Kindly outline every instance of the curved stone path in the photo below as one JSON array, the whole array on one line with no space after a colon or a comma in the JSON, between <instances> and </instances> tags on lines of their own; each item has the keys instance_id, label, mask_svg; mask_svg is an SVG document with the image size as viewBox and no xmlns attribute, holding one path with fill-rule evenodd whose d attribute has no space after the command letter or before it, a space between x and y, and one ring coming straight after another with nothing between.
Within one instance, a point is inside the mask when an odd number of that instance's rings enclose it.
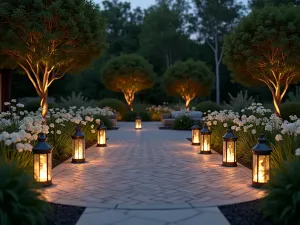
<instances>
[{"instance_id":1,"label":"curved stone path","mask_svg":"<svg viewBox=\"0 0 300 225\"><path fill-rule=\"evenodd\" d=\"M221 166L222 159L220 154L214 152L212 155L198 155L199 146L193 146L185 139L191 136L191 131L158 130L159 122L144 122L142 131L134 131L134 124L129 122L118 122L119 130L108 131L108 147L104 148L90 147L87 151L87 164L71 164L69 160L61 164L53 170L53 186L45 189L45 195L50 202L105 209L117 209L121 210L148 209L187 209L212 206L242 202L261 198L265 193L251 187L251 171L240 164L237 168L227 168Z\"/></svg>"}]
</instances>

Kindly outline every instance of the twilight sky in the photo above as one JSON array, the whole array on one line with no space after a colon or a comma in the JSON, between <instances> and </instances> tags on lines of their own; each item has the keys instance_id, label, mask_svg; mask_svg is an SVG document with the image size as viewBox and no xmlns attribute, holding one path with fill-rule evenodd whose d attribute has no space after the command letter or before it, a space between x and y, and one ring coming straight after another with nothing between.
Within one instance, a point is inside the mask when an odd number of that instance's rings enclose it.
<instances>
[{"instance_id":1,"label":"twilight sky","mask_svg":"<svg viewBox=\"0 0 300 225\"><path fill-rule=\"evenodd\" d=\"M155 0L125 0L132 3L131 4L132 8L140 7L142 8L146 8L150 6L151 5L155 4ZM246 4L247 4L247 0L238 0L240 1ZM102 0L93 0L97 3L103 2L102 1Z\"/></svg>"}]
</instances>

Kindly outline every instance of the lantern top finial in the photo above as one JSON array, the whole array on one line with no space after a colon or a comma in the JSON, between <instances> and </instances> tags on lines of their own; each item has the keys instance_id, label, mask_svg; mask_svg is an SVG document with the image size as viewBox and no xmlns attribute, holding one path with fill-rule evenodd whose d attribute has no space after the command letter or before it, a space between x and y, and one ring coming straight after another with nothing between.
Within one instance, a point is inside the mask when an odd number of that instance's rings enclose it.
<instances>
[{"instance_id":1,"label":"lantern top finial","mask_svg":"<svg viewBox=\"0 0 300 225\"><path fill-rule=\"evenodd\" d=\"M74 139L83 139L85 136L83 132L82 132L80 127L78 124L75 129L75 133L71 136L73 140Z\"/></svg>"},{"instance_id":2,"label":"lantern top finial","mask_svg":"<svg viewBox=\"0 0 300 225\"><path fill-rule=\"evenodd\" d=\"M197 121L194 121L194 124L191 129L194 130L200 130L200 126L199 126Z\"/></svg>"},{"instance_id":3,"label":"lantern top finial","mask_svg":"<svg viewBox=\"0 0 300 225\"><path fill-rule=\"evenodd\" d=\"M234 135L233 130L229 128L228 130L227 128L227 133L223 136L223 140L226 141L237 141L238 137L237 139L237 136Z\"/></svg>"},{"instance_id":4,"label":"lantern top finial","mask_svg":"<svg viewBox=\"0 0 300 225\"><path fill-rule=\"evenodd\" d=\"M44 133L40 133L38 136L38 143L34 146L32 150L33 154L47 154L52 152L53 147L51 146L47 143L46 144L46 139L47 139L45 134Z\"/></svg>"},{"instance_id":5,"label":"lantern top finial","mask_svg":"<svg viewBox=\"0 0 300 225\"><path fill-rule=\"evenodd\" d=\"M100 121L100 123L97 129L100 130L106 130L107 128L103 122L104 121Z\"/></svg>"},{"instance_id":6,"label":"lantern top finial","mask_svg":"<svg viewBox=\"0 0 300 225\"><path fill-rule=\"evenodd\" d=\"M272 150L272 148L267 144L267 140L264 135L265 134L261 133L258 139L258 143L253 147L253 150L252 148L254 154L263 155L267 155L271 154Z\"/></svg>"},{"instance_id":7,"label":"lantern top finial","mask_svg":"<svg viewBox=\"0 0 300 225\"><path fill-rule=\"evenodd\" d=\"M201 131L200 130L201 134L211 134L212 133L209 129L206 123L205 123Z\"/></svg>"}]
</instances>

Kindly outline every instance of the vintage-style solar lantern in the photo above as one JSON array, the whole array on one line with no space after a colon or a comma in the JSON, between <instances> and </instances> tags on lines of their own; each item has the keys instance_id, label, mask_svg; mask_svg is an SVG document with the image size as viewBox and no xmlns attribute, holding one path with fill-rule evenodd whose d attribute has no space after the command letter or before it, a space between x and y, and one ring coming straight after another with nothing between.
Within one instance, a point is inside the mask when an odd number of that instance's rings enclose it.
<instances>
[{"instance_id":1,"label":"vintage-style solar lantern","mask_svg":"<svg viewBox=\"0 0 300 225\"><path fill-rule=\"evenodd\" d=\"M84 163L85 161L85 136L83 132L81 130L79 126L77 126L76 129L75 133L71 136L72 138L72 163Z\"/></svg>"},{"instance_id":2,"label":"vintage-style solar lantern","mask_svg":"<svg viewBox=\"0 0 300 225\"><path fill-rule=\"evenodd\" d=\"M200 145L200 128L197 122L195 120L194 124L191 129L192 131L192 145Z\"/></svg>"},{"instance_id":3,"label":"vintage-style solar lantern","mask_svg":"<svg viewBox=\"0 0 300 225\"><path fill-rule=\"evenodd\" d=\"M100 124L97 129L97 147L105 147L107 146L106 141L106 132L107 128L101 120Z\"/></svg>"},{"instance_id":4,"label":"vintage-style solar lantern","mask_svg":"<svg viewBox=\"0 0 300 225\"><path fill-rule=\"evenodd\" d=\"M223 161L222 165L224 166L231 167L235 167L237 166L236 157L236 143L238 138L233 134L233 130L232 129L228 129L226 134L223 137Z\"/></svg>"},{"instance_id":5,"label":"vintage-style solar lantern","mask_svg":"<svg viewBox=\"0 0 300 225\"><path fill-rule=\"evenodd\" d=\"M209 129L206 123L203 128L200 132L200 154L211 154L211 133L212 133Z\"/></svg>"},{"instance_id":6,"label":"vintage-style solar lantern","mask_svg":"<svg viewBox=\"0 0 300 225\"><path fill-rule=\"evenodd\" d=\"M252 183L252 187L260 188L266 185L270 177L270 157L272 150L268 145L265 137L264 134L260 134L259 138L258 139L258 143L254 146L252 150L253 154Z\"/></svg>"},{"instance_id":7,"label":"vintage-style solar lantern","mask_svg":"<svg viewBox=\"0 0 300 225\"><path fill-rule=\"evenodd\" d=\"M38 137L38 143L34 146L32 150L33 154L33 165L34 177L35 181L41 185L43 187L47 187L52 185L52 153L53 147L46 143L46 135L42 133L40 133Z\"/></svg>"},{"instance_id":8,"label":"vintage-style solar lantern","mask_svg":"<svg viewBox=\"0 0 300 225\"><path fill-rule=\"evenodd\" d=\"M142 120L140 116L138 114L135 119L135 129L137 130L141 130L142 128Z\"/></svg>"}]
</instances>

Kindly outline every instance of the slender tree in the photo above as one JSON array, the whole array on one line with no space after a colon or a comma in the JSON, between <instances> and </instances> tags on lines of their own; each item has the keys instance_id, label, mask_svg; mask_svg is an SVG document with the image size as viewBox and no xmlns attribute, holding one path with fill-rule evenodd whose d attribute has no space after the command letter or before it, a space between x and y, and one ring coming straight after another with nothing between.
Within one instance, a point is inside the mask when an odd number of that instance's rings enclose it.
<instances>
[{"instance_id":1,"label":"slender tree","mask_svg":"<svg viewBox=\"0 0 300 225\"><path fill-rule=\"evenodd\" d=\"M195 7L195 15L191 22L192 28L198 35L198 41L202 42L205 41L210 47L214 54L215 67L216 85L216 100L217 104L220 104L220 66L222 62L223 53L223 49L222 47L224 35L232 30L232 28L236 25L242 14L243 6L235 0L193 0Z\"/></svg>"},{"instance_id":2,"label":"slender tree","mask_svg":"<svg viewBox=\"0 0 300 225\"><path fill-rule=\"evenodd\" d=\"M42 114L45 118L48 110L48 106L47 99L49 86L56 80L61 78L68 72L77 71L89 65L93 60L97 59L106 47L105 38L105 21L101 15L99 8L93 1L89 0L16 0L1 0L0 5L0 56L1 66L5 68L19 69L25 72L35 89L41 100Z\"/></svg>"},{"instance_id":3,"label":"slender tree","mask_svg":"<svg viewBox=\"0 0 300 225\"><path fill-rule=\"evenodd\" d=\"M127 103L131 111L133 110L133 106L132 106L134 99L136 93L142 90L152 87L155 79L155 74L154 74L152 65L147 62L143 57L136 55L132 54L130 55L123 55L110 59L103 67L101 71L101 79L106 88L110 90L123 93Z\"/></svg>"},{"instance_id":4,"label":"slender tree","mask_svg":"<svg viewBox=\"0 0 300 225\"><path fill-rule=\"evenodd\" d=\"M276 114L280 117L280 105L288 88L291 83L296 82L300 80L300 53L300 17L299 8L291 5L277 7L273 6L267 6L259 10L255 10L245 17L229 36L225 39L224 48L224 62L232 72L232 75L235 81L245 85L251 86L263 84L269 88L272 94Z\"/></svg>"},{"instance_id":5,"label":"slender tree","mask_svg":"<svg viewBox=\"0 0 300 225\"><path fill-rule=\"evenodd\" d=\"M214 75L204 62L200 61L189 60L184 62L180 61L169 67L164 75L163 80L164 86L166 91L169 95L176 96L180 96L185 102L186 109L189 109L190 102L196 97L204 96L210 94L213 85L214 79Z\"/></svg>"}]
</instances>

